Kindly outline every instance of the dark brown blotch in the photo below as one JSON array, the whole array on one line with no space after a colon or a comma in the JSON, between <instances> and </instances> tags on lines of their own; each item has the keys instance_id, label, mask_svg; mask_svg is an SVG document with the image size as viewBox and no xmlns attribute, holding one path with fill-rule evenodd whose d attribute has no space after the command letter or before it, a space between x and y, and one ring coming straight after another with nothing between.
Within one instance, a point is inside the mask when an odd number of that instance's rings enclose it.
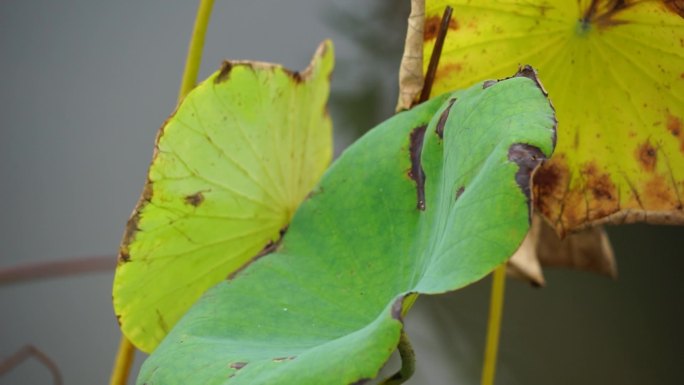
<instances>
[{"instance_id":1,"label":"dark brown blotch","mask_svg":"<svg viewBox=\"0 0 684 385\"><path fill-rule=\"evenodd\" d=\"M409 171L409 177L415 181L417 190L417 209L421 210L425 210L425 175L421 163L421 156L424 137L427 126L423 125L416 128L410 133L410 146L409 148L411 164L411 168Z\"/></svg>"},{"instance_id":2,"label":"dark brown blotch","mask_svg":"<svg viewBox=\"0 0 684 385\"><path fill-rule=\"evenodd\" d=\"M454 103L456 102L457 98L453 98L449 100L449 104L448 105L445 109L440 116L440 117L436 126L436 131L437 135L441 138L443 138L444 129L451 109Z\"/></svg>"},{"instance_id":3,"label":"dark brown blotch","mask_svg":"<svg viewBox=\"0 0 684 385\"><path fill-rule=\"evenodd\" d=\"M542 92L546 96L548 96L548 93L543 86L539 80L536 71L531 65L525 65L521 67L520 66L517 72L513 77L524 77L533 80L537 86Z\"/></svg>"},{"instance_id":4,"label":"dark brown blotch","mask_svg":"<svg viewBox=\"0 0 684 385\"><path fill-rule=\"evenodd\" d=\"M498 83L498 81L496 80L488 80L483 82L482 87L484 89L486 89Z\"/></svg>"},{"instance_id":5,"label":"dark brown blotch","mask_svg":"<svg viewBox=\"0 0 684 385\"><path fill-rule=\"evenodd\" d=\"M600 171L594 162L589 162L582 166L581 172L586 184L586 188L590 191L594 199L598 201L611 201L616 195L616 188L614 184L611 180L609 174ZM595 211L603 210L603 207L589 207Z\"/></svg>"},{"instance_id":6,"label":"dark brown blotch","mask_svg":"<svg viewBox=\"0 0 684 385\"><path fill-rule=\"evenodd\" d=\"M531 179L533 171L537 168L546 157L540 149L534 146L524 143L514 143L509 147L508 160L517 164L518 166L518 170L515 175L515 180L523 194L525 195L529 213L528 220L531 221Z\"/></svg>"},{"instance_id":7,"label":"dark brown blotch","mask_svg":"<svg viewBox=\"0 0 684 385\"><path fill-rule=\"evenodd\" d=\"M295 356L288 356L286 357L281 357L273 358L272 361L275 362L282 362L294 360L297 357Z\"/></svg>"},{"instance_id":8,"label":"dark brown blotch","mask_svg":"<svg viewBox=\"0 0 684 385\"><path fill-rule=\"evenodd\" d=\"M130 255L127 251L121 250L118 256L118 262L122 263L126 263L131 261L131 259Z\"/></svg>"},{"instance_id":9,"label":"dark brown blotch","mask_svg":"<svg viewBox=\"0 0 684 385\"><path fill-rule=\"evenodd\" d=\"M196 193L189 195L184 198L185 203L195 207L197 207L202 204L205 198L202 192L196 192Z\"/></svg>"},{"instance_id":10,"label":"dark brown blotch","mask_svg":"<svg viewBox=\"0 0 684 385\"><path fill-rule=\"evenodd\" d=\"M462 186L456 191L455 196L455 200L458 200L462 194L463 194L465 190L464 186Z\"/></svg>"},{"instance_id":11,"label":"dark brown blotch","mask_svg":"<svg viewBox=\"0 0 684 385\"><path fill-rule=\"evenodd\" d=\"M303 82L303 77L301 73L297 71L293 71L285 69L284 69L287 75L291 78L298 84Z\"/></svg>"},{"instance_id":12,"label":"dark brown blotch","mask_svg":"<svg viewBox=\"0 0 684 385\"><path fill-rule=\"evenodd\" d=\"M657 151L655 147L649 142L651 141L647 141L636 147L635 155L640 165L647 171L651 172L655 169L657 162Z\"/></svg>"},{"instance_id":13,"label":"dark brown blotch","mask_svg":"<svg viewBox=\"0 0 684 385\"><path fill-rule=\"evenodd\" d=\"M214 83L217 84L221 83L225 81L229 78L233 65L231 62L227 61L223 61L219 73L215 79L214 78Z\"/></svg>"}]
</instances>

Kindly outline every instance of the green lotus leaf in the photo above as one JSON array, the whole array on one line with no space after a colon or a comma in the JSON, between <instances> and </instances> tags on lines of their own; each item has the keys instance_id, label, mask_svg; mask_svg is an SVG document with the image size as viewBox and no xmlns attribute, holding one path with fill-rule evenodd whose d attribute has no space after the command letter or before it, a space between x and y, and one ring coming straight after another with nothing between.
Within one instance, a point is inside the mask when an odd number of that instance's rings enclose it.
<instances>
[{"instance_id":1,"label":"green lotus leaf","mask_svg":"<svg viewBox=\"0 0 684 385\"><path fill-rule=\"evenodd\" d=\"M297 211L288 230L274 252L257 259L208 291L187 313L144 364L137 384L299 384L357 384L375 377L399 342L406 299L415 294L435 294L454 290L479 280L511 256L530 227L530 175L543 159L551 155L555 142L555 119L553 110L531 68L524 68L508 80L483 82L461 91L443 95L397 115L376 127L343 153Z\"/></svg>"},{"instance_id":2,"label":"green lotus leaf","mask_svg":"<svg viewBox=\"0 0 684 385\"><path fill-rule=\"evenodd\" d=\"M309 67L299 74L273 64L239 61L225 62L223 68L195 88L182 102L160 131L145 190L129 222L122 242L113 291L114 307L123 332L140 350L151 352L176 322L204 292L278 240L301 202L319 180L332 158L332 126L326 108L333 57L332 43L328 41L321 44Z\"/></svg>"}]
</instances>

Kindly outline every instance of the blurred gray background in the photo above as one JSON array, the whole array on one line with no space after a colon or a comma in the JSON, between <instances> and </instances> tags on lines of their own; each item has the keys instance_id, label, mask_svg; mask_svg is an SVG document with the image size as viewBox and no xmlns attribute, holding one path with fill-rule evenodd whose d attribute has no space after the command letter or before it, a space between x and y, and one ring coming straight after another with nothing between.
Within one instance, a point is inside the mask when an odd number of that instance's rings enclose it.
<instances>
[{"instance_id":1,"label":"blurred gray background","mask_svg":"<svg viewBox=\"0 0 684 385\"><path fill-rule=\"evenodd\" d=\"M115 255L126 219L140 194L157 129L173 110L196 9L195 1L5 1L0 2L0 250L0 268L28 262L94 255ZM681 384L684 307L682 302L684 257L680 247L684 228L641 226L610 228L620 271L618 282L578 271L546 271L548 288L536 289L509 279L497 384ZM217 69L223 58L250 59L279 62L293 69L303 69L320 40L331 37L336 44L337 60L330 108L335 124L337 154L360 133L391 115L397 93L396 78L408 11L407 1L254 0L248 1L217 1L208 33L201 79ZM107 383L120 336L110 303L113 271L0 287L0 360L30 342L55 359L68 385ZM418 371L409 384L477 384L479 377L487 313L489 279L459 292L420 300L407 319L409 331L417 351ZM0 379L1 385L52 384L49 372L32 359Z\"/></svg>"}]
</instances>

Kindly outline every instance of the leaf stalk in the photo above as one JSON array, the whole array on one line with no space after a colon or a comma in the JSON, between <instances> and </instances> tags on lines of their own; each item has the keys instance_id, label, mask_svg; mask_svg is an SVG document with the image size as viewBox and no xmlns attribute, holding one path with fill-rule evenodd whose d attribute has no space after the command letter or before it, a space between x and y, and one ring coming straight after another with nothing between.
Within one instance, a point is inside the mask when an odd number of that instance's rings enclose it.
<instances>
[{"instance_id":1,"label":"leaf stalk","mask_svg":"<svg viewBox=\"0 0 684 385\"><path fill-rule=\"evenodd\" d=\"M201 0L199 6L189 46L178 98L178 104L195 87L198 78L205 38L213 6L214 0ZM113 372L110 381L110 385L126 385L135 354L135 348L125 335L122 334Z\"/></svg>"},{"instance_id":2,"label":"leaf stalk","mask_svg":"<svg viewBox=\"0 0 684 385\"><path fill-rule=\"evenodd\" d=\"M481 385L493 385L495 376L496 364L500 334L504 300L506 273L506 263L503 263L493 271L493 275L488 324L487 334Z\"/></svg>"},{"instance_id":3,"label":"leaf stalk","mask_svg":"<svg viewBox=\"0 0 684 385\"><path fill-rule=\"evenodd\" d=\"M407 335L402 329L398 349L402 361L402 365L399 371L390 377L381 382L380 385L398 385L402 384L411 378L411 377L415 371L415 353L411 345Z\"/></svg>"}]
</instances>

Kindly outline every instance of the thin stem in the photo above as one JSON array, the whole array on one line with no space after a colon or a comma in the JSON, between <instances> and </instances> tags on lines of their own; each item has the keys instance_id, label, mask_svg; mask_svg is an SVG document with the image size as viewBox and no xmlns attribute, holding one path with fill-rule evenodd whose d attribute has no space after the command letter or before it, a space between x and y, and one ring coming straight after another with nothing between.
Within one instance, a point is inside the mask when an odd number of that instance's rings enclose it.
<instances>
[{"instance_id":1,"label":"thin stem","mask_svg":"<svg viewBox=\"0 0 684 385\"><path fill-rule=\"evenodd\" d=\"M495 269L493 273L492 288L490 304L486 345L481 385L493 385L494 381L499 340L504 300L506 272L506 264L504 263Z\"/></svg>"},{"instance_id":2,"label":"thin stem","mask_svg":"<svg viewBox=\"0 0 684 385\"><path fill-rule=\"evenodd\" d=\"M32 280L60 277L84 273L106 271L112 271L116 266L116 256L90 256L65 260L27 263L21 265L4 268L0 268L0 286L19 283Z\"/></svg>"},{"instance_id":3,"label":"thin stem","mask_svg":"<svg viewBox=\"0 0 684 385\"><path fill-rule=\"evenodd\" d=\"M63 383L62 377L58 367L52 359L39 349L32 345L26 345L6 359L1 361L0 362L0 376L1 376L10 371L32 356L42 363L51 372L53 379L53 383L56 385L62 385Z\"/></svg>"},{"instance_id":4,"label":"thin stem","mask_svg":"<svg viewBox=\"0 0 684 385\"><path fill-rule=\"evenodd\" d=\"M121 337L118 351L110 381L110 385L125 385L127 382L134 357L135 353L135 349L131 342L127 339L125 335L122 335Z\"/></svg>"},{"instance_id":5,"label":"thin stem","mask_svg":"<svg viewBox=\"0 0 684 385\"><path fill-rule=\"evenodd\" d=\"M402 363L402 366L398 372L381 382L380 385L398 385L403 383L410 379L415 370L415 354L407 335L404 330L402 330L399 343L398 348Z\"/></svg>"},{"instance_id":6,"label":"thin stem","mask_svg":"<svg viewBox=\"0 0 684 385\"><path fill-rule=\"evenodd\" d=\"M214 1L212 0L201 0L198 10L190 43L178 98L179 103L196 85L201 62L201 58L205 40L205 37Z\"/></svg>"},{"instance_id":7,"label":"thin stem","mask_svg":"<svg viewBox=\"0 0 684 385\"><path fill-rule=\"evenodd\" d=\"M452 15L453 7L447 6L444 11L439 30L434 44L425 78L424 83L418 102L421 103L429 99L439 63L444 42L445 41Z\"/></svg>"},{"instance_id":8,"label":"thin stem","mask_svg":"<svg viewBox=\"0 0 684 385\"><path fill-rule=\"evenodd\" d=\"M214 1L212 0L201 0L199 6L188 50L185 67L182 78L178 99L178 104L195 87L199 72L206 33ZM122 335L113 372L110 381L110 385L126 385L129 373L134 359L135 349L131 342L127 339L125 335Z\"/></svg>"}]
</instances>

